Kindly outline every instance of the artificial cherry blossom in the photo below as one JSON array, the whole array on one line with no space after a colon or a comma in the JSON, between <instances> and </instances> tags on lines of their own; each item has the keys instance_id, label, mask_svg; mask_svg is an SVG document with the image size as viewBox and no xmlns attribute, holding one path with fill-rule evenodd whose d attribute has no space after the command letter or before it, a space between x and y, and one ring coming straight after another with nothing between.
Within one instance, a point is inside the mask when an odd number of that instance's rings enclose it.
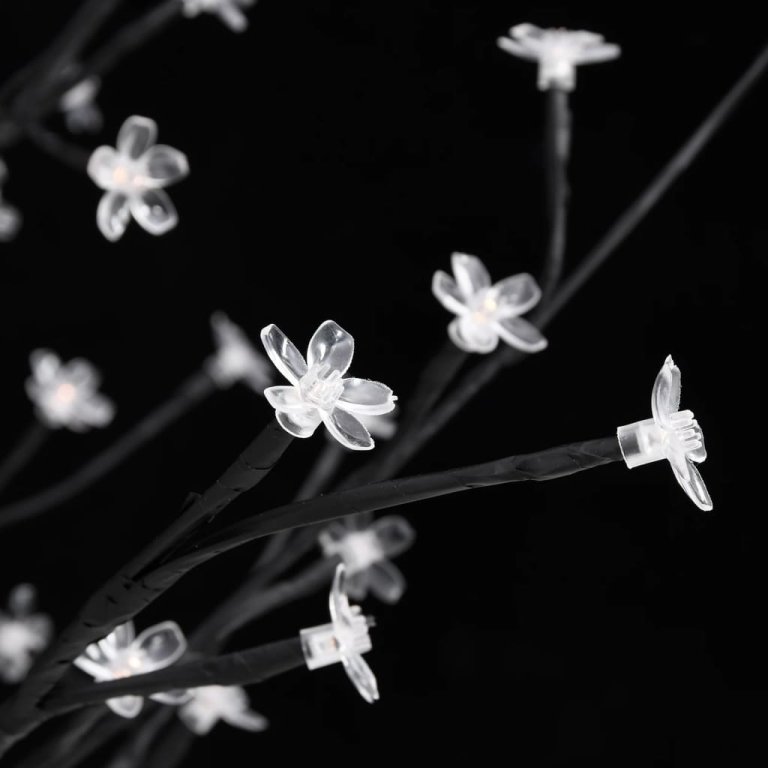
<instances>
[{"instance_id":1,"label":"artificial cherry blossom","mask_svg":"<svg viewBox=\"0 0 768 768\"><path fill-rule=\"evenodd\" d=\"M263 393L264 388L269 385L272 379L272 374L268 360L253 347L244 331L236 325L223 312L216 312L211 317L211 324L217 349L216 354L207 361L206 367L210 375L219 387L226 388L241 380L259 394Z\"/></svg>"},{"instance_id":2,"label":"artificial cherry blossom","mask_svg":"<svg viewBox=\"0 0 768 768\"><path fill-rule=\"evenodd\" d=\"M205 12L218 15L222 22L235 32L244 32L248 26L248 20L242 9L253 5L256 0L183 0L183 14L189 17L193 17Z\"/></svg>"},{"instance_id":3,"label":"artificial cherry blossom","mask_svg":"<svg viewBox=\"0 0 768 768\"><path fill-rule=\"evenodd\" d=\"M189 700L179 708L179 716L186 726L197 735L206 735L220 719L234 727L254 732L266 730L269 724L266 718L250 709L248 697L244 689L238 686L225 686L213 685L200 687L191 690Z\"/></svg>"},{"instance_id":4,"label":"artificial cherry blossom","mask_svg":"<svg viewBox=\"0 0 768 768\"><path fill-rule=\"evenodd\" d=\"M0 677L4 682L13 684L22 681L26 676L37 654L44 650L50 641L53 630L53 623L47 615L35 612L36 594L34 587L27 583L18 585L10 592L7 613L0 611Z\"/></svg>"}]
</instances>

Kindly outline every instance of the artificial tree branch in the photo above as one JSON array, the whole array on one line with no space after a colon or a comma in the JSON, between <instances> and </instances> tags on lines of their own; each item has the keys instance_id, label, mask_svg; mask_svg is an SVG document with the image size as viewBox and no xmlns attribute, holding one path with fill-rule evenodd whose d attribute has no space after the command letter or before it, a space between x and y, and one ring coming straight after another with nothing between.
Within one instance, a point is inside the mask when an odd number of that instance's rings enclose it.
<instances>
[{"instance_id":1,"label":"artificial tree branch","mask_svg":"<svg viewBox=\"0 0 768 768\"><path fill-rule=\"evenodd\" d=\"M0 466L0 494L6 488L9 483L18 473L24 469L31 459L35 456L51 434L51 430L37 419L29 425L16 444L7 455Z\"/></svg>"}]
</instances>

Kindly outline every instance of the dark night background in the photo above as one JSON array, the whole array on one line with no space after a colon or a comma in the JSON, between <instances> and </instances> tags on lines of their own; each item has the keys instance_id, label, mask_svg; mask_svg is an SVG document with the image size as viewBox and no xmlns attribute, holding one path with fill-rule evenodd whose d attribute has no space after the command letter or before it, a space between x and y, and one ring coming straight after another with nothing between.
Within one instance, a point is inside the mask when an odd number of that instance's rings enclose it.
<instances>
[{"instance_id":1,"label":"dark night background","mask_svg":"<svg viewBox=\"0 0 768 768\"><path fill-rule=\"evenodd\" d=\"M87 179L24 143L4 155L11 175L3 193L26 217L22 232L0 255L0 340L4 362L2 440L9 449L33 417L23 389L30 349L49 346L65 358L84 356L98 365L119 413L110 429L82 435L59 432L5 494L8 501L57 480L103 448L164 398L212 352L208 315L222 308L256 340L261 326L275 321L302 349L319 322L331 317L356 336L355 374L385 381L406 401L420 366L443 342L450 317L430 295L430 277L457 249L481 256L495 279L520 271L538 272L546 239L542 161L543 96L535 88L536 67L499 51L494 40L518 22L595 30L624 49L617 62L580 68L572 103L574 132L568 266L576 264L759 52L764 34L758 10L724 26L721 7L690 14L670 3L628 12L622 4L581 3L576 7L473 0L361 2L259 0L246 35L234 36L214 16L180 21L113 72L100 95L106 129L82 145L112 144L125 116L143 114L158 121L161 140L187 153L192 175L169 191L181 215L178 229L154 239L133 223L120 243L108 244L94 225L100 191ZM365 603L378 620L370 660L383 696L374 708L363 703L338 667L310 674L300 670L250 691L253 707L271 719L271 731L254 736L220 725L197 745L187 765L360 761L378 767L411 757L472 760L473 764L659 766L763 765L768 670L764 611L766 522L763 495L763 314L768 244L765 192L768 82L762 82L682 180L547 332L551 348L501 376L407 469L407 473L457 466L612 433L618 425L649 417L651 384L666 355L672 353L683 374L683 406L696 411L710 452L702 470L716 509L702 514L686 499L665 462L629 472L619 464L553 483L505 486L422 503L403 510L419 531L417 545L398 561L410 584L397 608ZM48 516L2 533L0 595L24 579L38 584L42 608L61 626L94 588L175 514L188 490L203 490L273 414L264 401L240 385L211 398L102 483ZM137 620L139 628L170 617L189 629L237 583L258 550L254 545L218 560L184 581ZM76 5L67 3L4 4L0 12L0 70L3 79L50 40ZM292 494L325 439L299 440L266 483L227 513L233 517L273 505ZM236 637L235 648L271 641L327 619L325 592L264 619ZM149 4L128 2L124 19Z\"/></svg>"}]
</instances>

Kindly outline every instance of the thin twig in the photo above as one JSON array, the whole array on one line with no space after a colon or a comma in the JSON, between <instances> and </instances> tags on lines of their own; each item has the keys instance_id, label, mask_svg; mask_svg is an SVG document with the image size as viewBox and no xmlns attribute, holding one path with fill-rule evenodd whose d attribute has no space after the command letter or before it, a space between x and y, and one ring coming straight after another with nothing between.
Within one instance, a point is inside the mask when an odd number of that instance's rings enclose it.
<instances>
[{"instance_id":1,"label":"thin twig","mask_svg":"<svg viewBox=\"0 0 768 768\"><path fill-rule=\"evenodd\" d=\"M6 488L9 483L31 460L35 456L51 434L51 430L36 419L25 431L15 446L7 455L0 468L0 493Z\"/></svg>"}]
</instances>

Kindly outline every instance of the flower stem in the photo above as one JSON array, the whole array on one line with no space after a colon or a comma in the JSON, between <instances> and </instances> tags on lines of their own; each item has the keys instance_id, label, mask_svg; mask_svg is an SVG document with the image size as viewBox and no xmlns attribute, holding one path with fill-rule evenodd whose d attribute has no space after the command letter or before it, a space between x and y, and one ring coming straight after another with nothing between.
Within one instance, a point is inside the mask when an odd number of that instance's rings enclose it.
<instances>
[{"instance_id":1,"label":"flower stem","mask_svg":"<svg viewBox=\"0 0 768 768\"><path fill-rule=\"evenodd\" d=\"M9 483L34 457L42 447L51 434L51 430L36 419L25 431L15 446L6 457L0 466L0 493L6 488Z\"/></svg>"}]
</instances>

